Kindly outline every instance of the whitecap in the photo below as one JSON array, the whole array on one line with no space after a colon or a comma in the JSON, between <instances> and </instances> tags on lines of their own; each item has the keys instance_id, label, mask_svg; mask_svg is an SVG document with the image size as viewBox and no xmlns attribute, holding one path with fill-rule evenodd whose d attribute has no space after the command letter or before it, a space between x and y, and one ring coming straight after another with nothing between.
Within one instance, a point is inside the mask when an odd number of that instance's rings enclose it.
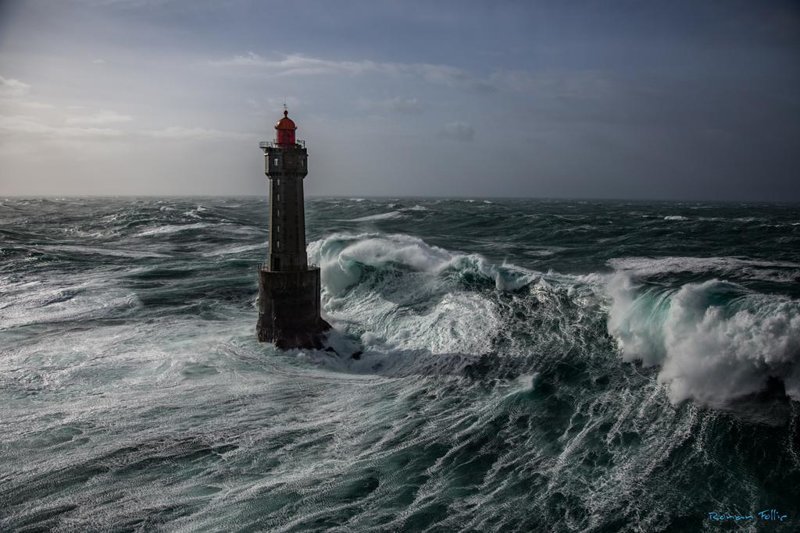
<instances>
[{"instance_id":1,"label":"whitecap","mask_svg":"<svg viewBox=\"0 0 800 533\"><path fill-rule=\"evenodd\" d=\"M612 258L607 263L616 270L626 271L635 276L643 277L669 273L708 273L721 274L732 278L782 282L795 281L800 275L800 263L784 261L769 261L753 259L744 259L732 257L691 257L670 256L661 258L641 257Z\"/></svg>"},{"instance_id":2,"label":"whitecap","mask_svg":"<svg viewBox=\"0 0 800 533\"><path fill-rule=\"evenodd\" d=\"M108 316L120 309L136 307L142 304L134 293L115 289L103 290L89 283L77 286L58 288L47 287L16 297L12 305L5 309L0 317L0 329L19 327L25 325L78 320L82 321Z\"/></svg>"},{"instance_id":3,"label":"whitecap","mask_svg":"<svg viewBox=\"0 0 800 533\"><path fill-rule=\"evenodd\" d=\"M405 216L399 211L392 211L390 212L365 216L348 220L354 222L376 221L381 220L390 220L402 218Z\"/></svg>"},{"instance_id":4,"label":"whitecap","mask_svg":"<svg viewBox=\"0 0 800 533\"><path fill-rule=\"evenodd\" d=\"M611 279L607 289L612 300L608 321L608 331L617 340L623 359L627 361L640 360L646 366L660 366L658 381L666 386L670 400L674 403L689 399L712 406L720 406L733 399L759 392L766 386L768 378L777 377L784 381L786 394L800 401L800 302L787 298L746 292L741 287L714 279L701 283L684 284L678 291L641 291L627 274L621 273ZM724 294L729 294L728 304L717 303Z\"/></svg>"},{"instance_id":5,"label":"whitecap","mask_svg":"<svg viewBox=\"0 0 800 533\"><path fill-rule=\"evenodd\" d=\"M168 255L154 252L132 250L130 249L122 250L110 248L102 248L73 245L41 245L32 249L48 252L69 252L93 255L103 255L113 257L140 258L157 258L168 257Z\"/></svg>"},{"instance_id":6,"label":"whitecap","mask_svg":"<svg viewBox=\"0 0 800 533\"><path fill-rule=\"evenodd\" d=\"M263 243L233 246L222 248L209 252L204 253L203 256L207 257L211 257L234 254L238 254L254 250L258 250L261 249L266 251L268 246L267 242L263 242Z\"/></svg>"},{"instance_id":7,"label":"whitecap","mask_svg":"<svg viewBox=\"0 0 800 533\"><path fill-rule=\"evenodd\" d=\"M195 224L179 225L169 225L161 226L142 231L136 235L140 237L159 235L172 234L188 230L205 228L211 225L207 223L193 223Z\"/></svg>"},{"instance_id":8,"label":"whitecap","mask_svg":"<svg viewBox=\"0 0 800 533\"><path fill-rule=\"evenodd\" d=\"M310 260L320 266L323 284L328 292L335 295L342 294L361 279L364 267L382 268L394 264L416 271L438 275L449 269L462 273L473 273L494 281L497 290L516 290L539 278L541 274L507 263L498 265L477 254L454 252L428 244L418 237L400 234L340 234L330 235L322 240L312 242L308 248Z\"/></svg>"}]
</instances>

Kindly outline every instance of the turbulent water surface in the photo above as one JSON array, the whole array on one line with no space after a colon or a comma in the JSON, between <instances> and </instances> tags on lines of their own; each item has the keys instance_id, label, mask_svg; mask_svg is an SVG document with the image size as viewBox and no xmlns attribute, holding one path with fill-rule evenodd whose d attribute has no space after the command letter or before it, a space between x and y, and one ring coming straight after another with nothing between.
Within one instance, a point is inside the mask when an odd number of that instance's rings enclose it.
<instances>
[{"instance_id":1,"label":"turbulent water surface","mask_svg":"<svg viewBox=\"0 0 800 533\"><path fill-rule=\"evenodd\" d=\"M797 531L800 527L800 215L798 206L673 203L396 199L314 199L307 204L309 258L322 268L324 313L335 328L331 343L363 345L361 359L314 351L281 352L255 341L257 268L266 256L266 202L262 199L97 199L0 199L0 530L169 530L650 531ZM772 524L754 514L768 508L789 516ZM710 512L745 516L737 523L710 520Z\"/></svg>"}]
</instances>

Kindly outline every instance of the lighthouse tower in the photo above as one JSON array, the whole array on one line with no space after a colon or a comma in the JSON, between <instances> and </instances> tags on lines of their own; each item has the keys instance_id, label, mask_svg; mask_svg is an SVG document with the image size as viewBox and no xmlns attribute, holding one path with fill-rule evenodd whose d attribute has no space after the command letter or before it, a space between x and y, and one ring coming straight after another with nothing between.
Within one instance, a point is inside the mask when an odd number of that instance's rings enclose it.
<instances>
[{"instance_id":1,"label":"lighthouse tower","mask_svg":"<svg viewBox=\"0 0 800 533\"><path fill-rule=\"evenodd\" d=\"M280 349L321 347L321 334L331 326L320 317L320 271L318 267L308 265L305 235L303 180L307 174L307 152L304 142L296 139L296 125L288 116L288 111L284 109L284 116L275 124L276 136L275 142L261 142L260 147L265 153L265 172L269 181L269 252L267 262L259 269L259 287L257 332L259 341L272 342Z\"/></svg>"}]
</instances>

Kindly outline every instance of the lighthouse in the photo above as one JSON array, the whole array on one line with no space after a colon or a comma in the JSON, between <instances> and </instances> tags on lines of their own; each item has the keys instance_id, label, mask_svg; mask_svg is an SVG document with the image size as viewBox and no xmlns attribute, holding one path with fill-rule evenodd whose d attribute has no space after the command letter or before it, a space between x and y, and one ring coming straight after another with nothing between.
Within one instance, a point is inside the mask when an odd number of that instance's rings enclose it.
<instances>
[{"instance_id":1,"label":"lighthouse","mask_svg":"<svg viewBox=\"0 0 800 533\"><path fill-rule=\"evenodd\" d=\"M288 116L288 111L284 109L284 116L275 125L276 134L275 141L260 142L260 146L265 156L265 171L269 184L269 248L267 261L259 268L259 285L257 335L260 342L272 342L280 349L301 348L321 348L322 334L331 327L320 315L320 268L309 265L306 250L303 181L307 174L307 150L304 142L296 139L296 124Z\"/></svg>"}]
</instances>

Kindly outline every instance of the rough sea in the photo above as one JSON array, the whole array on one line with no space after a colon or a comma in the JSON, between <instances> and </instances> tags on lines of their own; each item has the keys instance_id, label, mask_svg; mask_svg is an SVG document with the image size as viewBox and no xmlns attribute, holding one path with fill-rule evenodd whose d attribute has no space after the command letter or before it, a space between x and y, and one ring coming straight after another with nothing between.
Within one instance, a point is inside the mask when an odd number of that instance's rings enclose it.
<instances>
[{"instance_id":1,"label":"rough sea","mask_svg":"<svg viewBox=\"0 0 800 533\"><path fill-rule=\"evenodd\" d=\"M800 205L509 200L322 198L307 201L308 259L322 268L324 317L336 328L330 341L340 351L279 351L255 340L257 269L267 254L267 202L264 198L0 199L0 531L585 531L589 532L800 531ZM354 345L364 352L356 360L346 354Z\"/></svg>"}]
</instances>

